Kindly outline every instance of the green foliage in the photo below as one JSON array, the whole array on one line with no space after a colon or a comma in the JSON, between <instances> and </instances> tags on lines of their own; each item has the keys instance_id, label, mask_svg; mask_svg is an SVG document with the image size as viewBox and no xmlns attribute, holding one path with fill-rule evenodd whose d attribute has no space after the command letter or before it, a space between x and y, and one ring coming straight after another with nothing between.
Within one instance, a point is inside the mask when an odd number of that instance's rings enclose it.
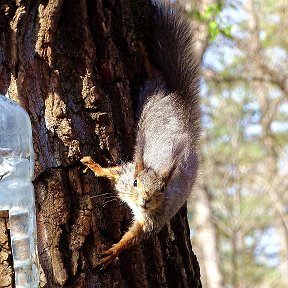
<instances>
[{"instance_id":1,"label":"green foliage","mask_svg":"<svg viewBox=\"0 0 288 288\"><path fill-rule=\"evenodd\" d=\"M188 15L193 17L197 20L203 22L208 22L212 19L213 19L221 13L223 6L221 3L215 3L208 5L208 6L204 12L202 13L199 12L201 11L193 11L188 13Z\"/></svg>"},{"instance_id":2,"label":"green foliage","mask_svg":"<svg viewBox=\"0 0 288 288\"><path fill-rule=\"evenodd\" d=\"M223 23L221 22L220 17L219 17L223 9L223 5L220 1L217 3L213 3L209 5L208 6L202 13L199 11L195 10L187 13L189 17L191 17L202 23L207 23L208 30L209 34L209 41L214 42L217 37L220 33L221 34L228 38L231 38L231 25L227 25L223 27Z\"/></svg>"}]
</instances>

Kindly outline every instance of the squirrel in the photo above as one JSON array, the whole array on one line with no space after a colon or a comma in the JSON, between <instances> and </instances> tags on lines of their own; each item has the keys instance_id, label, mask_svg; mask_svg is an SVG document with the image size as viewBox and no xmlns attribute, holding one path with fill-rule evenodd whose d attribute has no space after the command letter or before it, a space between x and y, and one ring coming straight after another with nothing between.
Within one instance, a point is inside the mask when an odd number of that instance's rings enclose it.
<instances>
[{"instance_id":1,"label":"squirrel","mask_svg":"<svg viewBox=\"0 0 288 288\"><path fill-rule=\"evenodd\" d=\"M103 253L99 265L105 268L115 260L122 251L160 231L163 226L174 216L186 201L191 191L196 178L198 163L197 151L201 128L200 121L199 86L199 68L193 48L193 38L189 21L184 16L181 10L171 3L164 0L151 3L153 24L150 59L154 66L151 65L148 56L144 52L144 65L150 78L143 87L140 96L143 101L142 109L137 129L137 134L133 161L116 167L104 168L94 162L90 156L82 157L81 162L87 166L99 177L105 177L113 181L119 198L129 206L133 214L133 221L130 227L119 242Z\"/></svg>"}]
</instances>

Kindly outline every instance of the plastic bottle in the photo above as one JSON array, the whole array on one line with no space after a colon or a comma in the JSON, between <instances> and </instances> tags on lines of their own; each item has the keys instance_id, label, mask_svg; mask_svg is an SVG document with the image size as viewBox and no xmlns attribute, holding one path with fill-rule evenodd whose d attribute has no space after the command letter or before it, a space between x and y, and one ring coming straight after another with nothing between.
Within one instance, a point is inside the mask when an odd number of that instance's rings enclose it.
<instances>
[{"instance_id":1,"label":"plastic bottle","mask_svg":"<svg viewBox=\"0 0 288 288\"><path fill-rule=\"evenodd\" d=\"M0 210L9 210L10 235L14 269L15 273L15 284L16 288L30 287L29 288L39 287L38 262L37 254L35 204L34 190L32 180L34 169L34 155L32 143L32 133L30 120L28 115L25 110L5 96L0 95Z\"/></svg>"}]
</instances>

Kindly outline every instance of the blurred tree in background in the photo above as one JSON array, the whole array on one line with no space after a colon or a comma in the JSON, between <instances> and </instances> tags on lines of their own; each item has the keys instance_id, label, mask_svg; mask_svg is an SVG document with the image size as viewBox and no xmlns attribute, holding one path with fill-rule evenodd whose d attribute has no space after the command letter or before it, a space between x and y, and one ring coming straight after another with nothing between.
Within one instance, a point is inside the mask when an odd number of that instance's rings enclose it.
<instances>
[{"instance_id":1,"label":"blurred tree in background","mask_svg":"<svg viewBox=\"0 0 288 288\"><path fill-rule=\"evenodd\" d=\"M199 176L199 184L190 202L191 212L192 241L202 269L203 286L208 288L227 287L243 288L250 287L288 287L288 112L288 42L287 38L288 24L288 4L287 0L273 1L269 0L217 1L202 0L194 1L186 0L186 9L193 22L197 40L197 48L202 61L202 86L204 121L202 170Z\"/></svg>"}]
</instances>

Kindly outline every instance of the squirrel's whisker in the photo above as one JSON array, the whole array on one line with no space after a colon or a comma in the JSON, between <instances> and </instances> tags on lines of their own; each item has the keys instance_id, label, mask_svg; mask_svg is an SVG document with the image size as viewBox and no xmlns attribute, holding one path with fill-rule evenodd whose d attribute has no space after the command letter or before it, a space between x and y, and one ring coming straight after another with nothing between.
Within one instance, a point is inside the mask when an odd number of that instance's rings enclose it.
<instances>
[{"instance_id":1,"label":"squirrel's whisker","mask_svg":"<svg viewBox=\"0 0 288 288\"><path fill-rule=\"evenodd\" d=\"M109 203L115 201L119 199L114 198L116 199L109 200L104 203L103 206L104 207Z\"/></svg>"},{"instance_id":2,"label":"squirrel's whisker","mask_svg":"<svg viewBox=\"0 0 288 288\"><path fill-rule=\"evenodd\" d=\"M90 197L91 198L96 198L100 197L107 198L112 198L110 197L118 198L118 196L116 195L95 195Z\"/></svg>"}]
</instances>

